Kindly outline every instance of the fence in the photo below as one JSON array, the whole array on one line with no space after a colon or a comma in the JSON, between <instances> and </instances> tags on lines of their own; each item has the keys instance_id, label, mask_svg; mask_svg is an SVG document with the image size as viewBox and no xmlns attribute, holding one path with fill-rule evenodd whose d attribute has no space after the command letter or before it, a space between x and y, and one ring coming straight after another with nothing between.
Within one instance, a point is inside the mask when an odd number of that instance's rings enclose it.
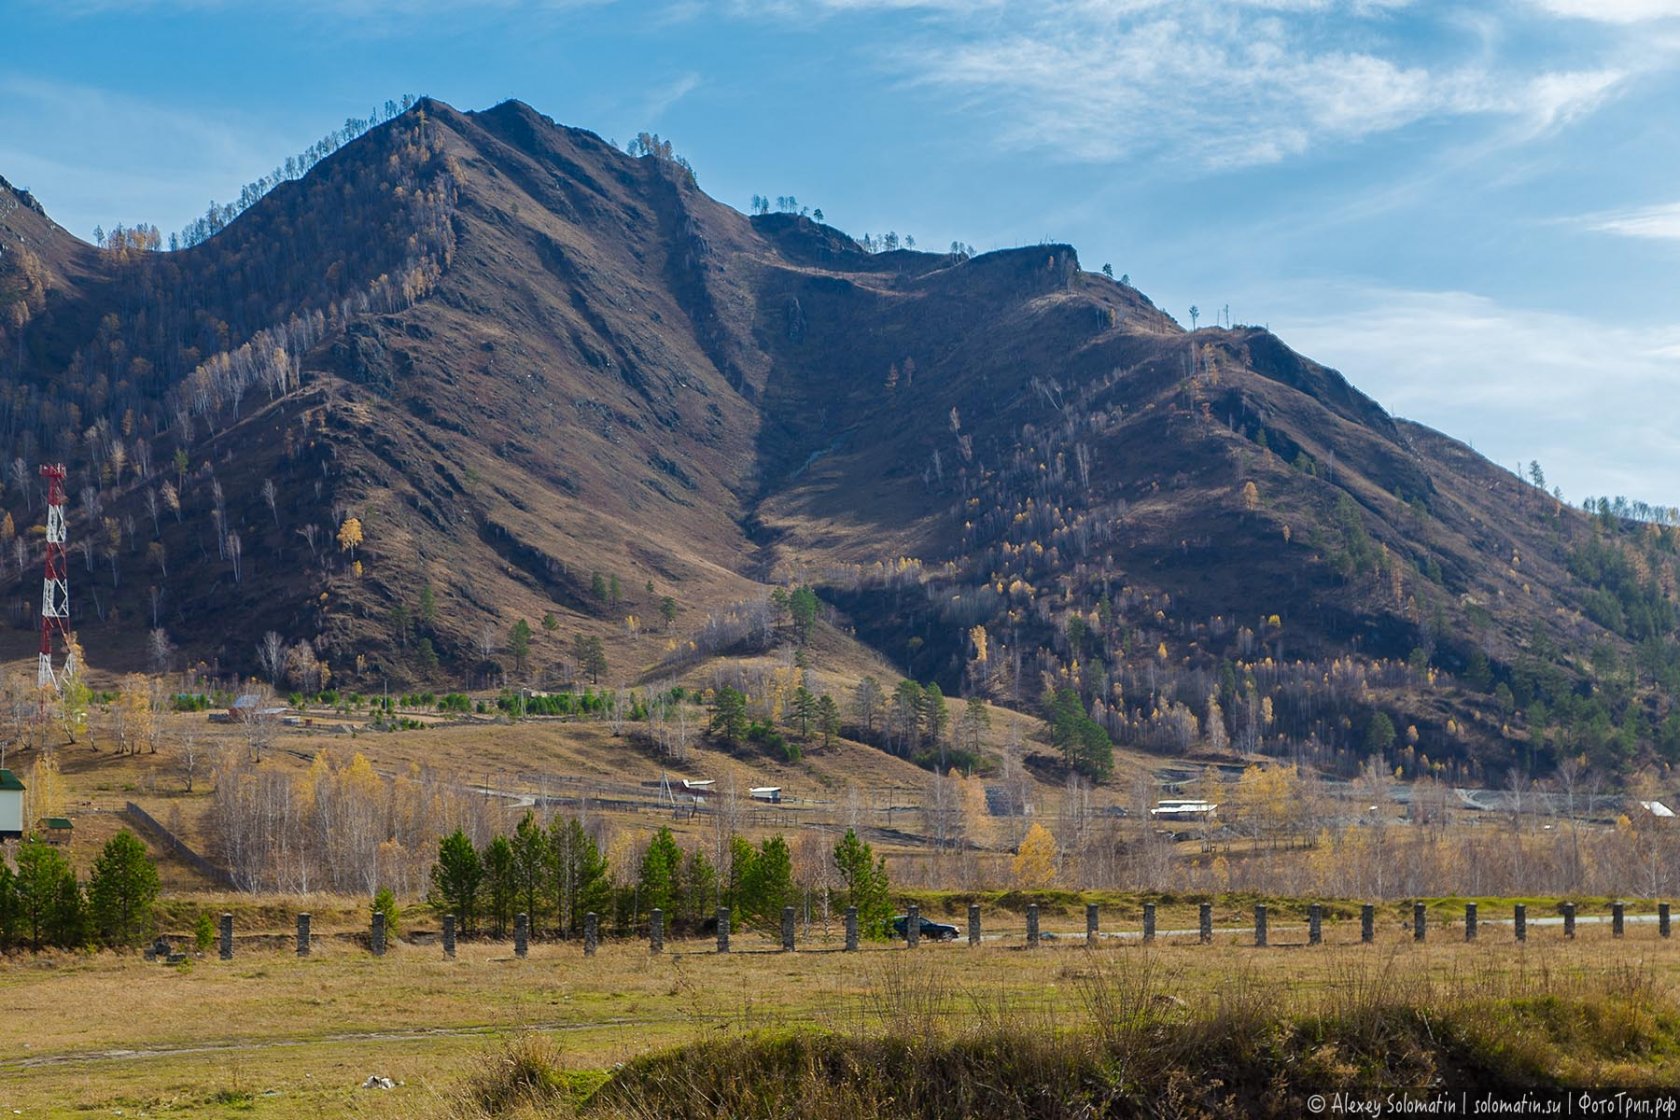
<instances>
[{"instance_id":1,"label":"fence","mask_svg":"<svg viewBox=\"0 0 1680 1120\"><path fill-rule=\"evenodd\" d=\"M218 867L197 853L178 837L138 805L131 801L126 803L124 814L143 831L149 833L155 841L195 871L217 885L232 888L236 887L233 878L226 869Z\"/></svg>"},{"instance_id":2,"label":"fence","mask_svg":"<svg viewBox=\"0 0 1680 1120\"><path fill-rule=\"evenodd\" d=\"M1025 913L1025 947L1031 951L1058 940L1090 948L1103 939L1131 939L1146 944L1168 936L1207 945L1213 942L1212 905L1200 903L1196 929L1159 930L1156 904L1145 904L1140 929L1103 933L1098 905L1086 906L1084 936L1058 935L1041 930L1038 904L1028 904ZM896 929L909 950L915 950L923 939L956 941L960 935L956 926L925 920L913 904ZM1578 921L1573 903L1562 903L1559 918L1528 918L1526 904L1515 904L1509 922L1516 942L1527 942L1531 925L1561 925L1564 939L1575 940ZM1255 948L1267 948L1277 927L1266 905L1254 906L1252 925L1222 930L1239 937L1251 933ZM1467 903L1461 927L1464 942L1476 942L1480 930L1503 921L1481 916L1477 903ZM1430 929L1427 907L1416 902L1402 927L1411 941L1425 942ZM658 955L667 948L663 911L653 910L644 931L650 953ZM1324 945L1325 907L1316 903L1308 906L1305 945ZM794 906L782 910L777 952L797 952ZM1613 939L1624 939L1629 918L1624 902L1613 902L1609 916L1590 920L1609 925ZM716 954L730 954L730 910L721 908L716 914ZM1375 906L1365 903L1359 913L1360 943L1371 944L1376 940ZM970 903L967 910L967 944L972 947L983 943L981 907ZM594 955L599 941L599 916L591 911L584 918L583 954ZM530 924L525 913L517 914L514 925L515 956L527 957ZM846 908L844 952L859 952L857 908ZM452 914L442 917L443 954L452 960L456 954L456 917ZM387 937L382 914L374 913L370 944L375 956L383 956ZM233 950L233 914L223 913L220 922L222 960L231 958ZM1662 902L1647 920L1654 920L1662 939L1671 937L1671 904ZM308 915L299 915L298 954L308 955ZM131 804L130 808L166 835L170 835ZM993 935L992 941L1012 941L1010 937ZM1434 929L1445 929L1449 924L1437 920Z\"/></svg>"}]
</instances>

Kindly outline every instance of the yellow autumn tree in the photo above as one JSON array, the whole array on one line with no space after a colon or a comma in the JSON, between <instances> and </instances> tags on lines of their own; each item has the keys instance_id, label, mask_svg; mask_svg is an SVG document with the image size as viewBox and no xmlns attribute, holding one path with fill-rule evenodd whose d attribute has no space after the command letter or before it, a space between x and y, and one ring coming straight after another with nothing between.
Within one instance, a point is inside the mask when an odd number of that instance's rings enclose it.
<instances>
[{"instance_id":1,"label":"yellow autumn tree","mask_svg":"<svg viewBox=\"0 0 1680 1120\"><path fill-rule=\"evenodd\" d=\"M1276 764L1262 766L1258 764L1247 767L1236 785L1236 798L1242 820L1256 841L1269 836L1274 846L1281 835L1292 835L1301 816L1302 792L1299 772L1295 766Z\"/></svg>"},{"instance_id":2,"label":"yellow autumn tree","mask_svg":"<svg viewBox=\"0 0 1680 1120\"><path fill-rule=\"evenodd\" d=\"M948 776L958 790L964 837L969 843L982 848L990 848L994 842L994 819L990 813L986 798L984 784L976 778L963 776L953 767Z\"/></svg>"},{"instance_id":3,"label":"yellow autumn tree","mask_svg":"<svg viewBox=\"0 0 1680 1120\"><path fill-rule=\"evenodd\" d=\"M1035 822L1029 829L1022 841L1011 866L1012 874L1016 887L1024 890L1043 889L1053 886L1056 878L1057 843L1050 830Z\"/></svg>"},{"instance_id":4,"label":"yellow autumn tree","mask_svg":"<svg viewBox=\"0 0 1680 1120\"><path fill-rule=\"evenodd\" d=\"M43 751L32 765L25 783L28 802L24 824L28 829L37 819L63 815L66 803L64 783L54 753L50 751Z\"/></svg>"},{"instance_id":5,"label":"yellow autumn tree","mask_svg":"<svg viewBox=\"0 0 1680 1120\"><path fill-rule=\"evenodd\" d=\"M64 670L59 674L58 711L60 727L72 745L87 732L91 691L84 678L84 653L73 633L67 640L68 649Z\"/></svg>"},{"instance_id":6,"label":"yellow autumn tree","mask_svg":"<svg viewBox=\"0 0 1680 1120\"><path fill-rule=\"evenodd\" d=\"M150 682L142 674L129 674L124 677L118 697L111 707L112 727L119 754L139 754L142 744L154 744L152 700Z\"/></svg>"},{"instance_id":7,"label":"yellow autumn tree","mask_svg":"<svg viewBox=\"0 0 1680 1120\"><path fill-rule=\"evenodd\" d=\"M353 515L345 519L341 526L337 535L337 542L341 550L349 552L353 561L355 558L355 549L363 543L363 529L361 521Z\"/></svg>"}]
</instances>

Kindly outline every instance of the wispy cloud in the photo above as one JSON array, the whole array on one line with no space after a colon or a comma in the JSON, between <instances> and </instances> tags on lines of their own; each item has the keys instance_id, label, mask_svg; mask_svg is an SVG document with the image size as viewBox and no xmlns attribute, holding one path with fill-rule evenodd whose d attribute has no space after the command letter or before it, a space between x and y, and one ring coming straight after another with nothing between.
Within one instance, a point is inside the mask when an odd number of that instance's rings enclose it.
<instances>
[{"instance_id":1,"label":"wispy cloud","mask_svg":"<svg viewBox=\"0 0 1680 1120\"><path fill-rule=\"evenodd\" d=\"M1665 19L1680 19L1680 0L1534 0L1536 7L1551 15L1615 24L1628 24Z\"/></svg>"},{"instance_id":2,"label":"wispy cloud","mask_svg":"<svg viewBox=\"0 0 1680 1120\"><path fill-rule=\"evenodd\" d=\"M1677 497L1671 481L1680 470L1680 326L1637 327L1568 314L1511 307L1473 293L1363 289L1352 294L1302 287L1288 300L1303 310L1273 319L1273 326L1291 346L1343 371L1390 410L1472 442L1481 452L1506 465L1537 458L1572 497L1610 493L1670 502ZM1339 298L1339 313L1327 316L1321 308Z\"/></svg>"},{"instance_id":3,"label":"wispy cloud","mask_svg":"<svg viewBox=\"0 0 1680 1120\"><path fill-rule=\"evenodd\" d=\"M915 12L922 16L884 56L906 84L957 96L968 110L989 114L1003 143L1102 163L1137 157L1217 168L1268 164L1430 121L1480 119L1505 126L1516 137L1532 139L1587 116L1619 93L1638 67L1612 45L1596 60L1573 48L1500 55L1505 28L1498 6L1435 9L1401 0L1039 0L1031 5L993 0L726 0L725 7L739 16L817 20L874 12ZM1676 0L1530 0L1560 6L1607 3L1628 13L1680 5Z\"/></svg>"},{"instance_id":4,"label":"wispy cloud","mask_svg":"<svg viewBox=\"0 0 1680 1120\"><path fill-rule=\"evenodd\" d=\"M650 124L657 121L671 107L697 89L704 83L700 74L693 72L680 75L672 81L652 91L643 109L644 119Z\"/></svg>"},{"instance_id":5,"label":"wispy cloud","mask_svg":"<svg viewBox=\"0 0 1680 1120\"><path fill-rule=\"evenodd\" d=\"M168 230L185 223L195 211L183 212L183 203L200 208L213 196L225 199L244 183L273 166L275 153L297 149L301 138L281 135L234 112L198 111L78 84L14 75L0 78L0 173L31 190L54 217L79 236L88 237L95 224L153 222Z\"/></svg>"},{"instance_id":6,"label":"wispy cloud","mask_svg":"<svg viewBox=\"0 0 1680 1120\"><path fill-rule=\"evenodd\" d=\"M1234 7L1203 2L1168 6L1140 2L1057 5L1042 17L998 35L983 34L949 49L918 56L926 84L964 93L1002 121L1004 139L1017 146L1046 146L1085 159L1105 161L1141 154L1219 167L1273 163L1330 144L1352 142L1432 119L1474 117L1500 118L1536 135L1578 118L1608 98L1627 74L1618 68L1506 68L1476 56L1461 62L1408 60L1406 50L1386 40L1386 9L1303 0ZM1320 11L1334 6L1348 9L1327 22Z\"/></svg>"},{"instance_id":7,"label":"wispy cloud","mask_svg":"<svg viewBox=\"0 0 1680 1120\"><path fill-rule=\"evenodd\" d=\"M1611 233L1628 237L1661 240L1680 240L1680 202L1670 203L1593 215L1581 220L1592 231Z\"/></svg>"}]
</instances>

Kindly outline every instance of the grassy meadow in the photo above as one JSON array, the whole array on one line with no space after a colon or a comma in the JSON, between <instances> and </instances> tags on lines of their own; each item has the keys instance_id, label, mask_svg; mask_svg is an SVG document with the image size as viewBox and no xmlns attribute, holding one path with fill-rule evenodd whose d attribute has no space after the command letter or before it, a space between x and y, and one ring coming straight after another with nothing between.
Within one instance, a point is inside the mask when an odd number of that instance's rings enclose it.
<instances>
[{"instance_id":1,"label":"grassy meadow","mask_svg":"<svg viewBox=\"0 0 1680 1120\"><path fill-rule=\"evenodd\" d=\"M1141 1064L1118 1081L1141 1091L1175 1071L1238 1062L1246 1079L1275 1063L1286 1094L1329 1084L1387 1086L1440 1075L1443 1062L1512 1084L1665 1085L1680 1079L1680 949L1642 922L1614 941L1607 925L1584 924L1573 942L1554 926L1531 929L1529 943L1516 945L1507 926L1488 925L1475 945L1447 926L1416 945L1392 908L1385 908L1375 945L1359 945L1357 916L1329 922L1323 947L1307 947L1304 925L1279 918L1268 949L1255 949L1248 931L1221 926L1213 944L1107 938L1090 950L1073 915L1045 917L1045 930L1061 935L1029 952L1020 916L993 911L985 945L869 946L853 955L816 936L788 955L757 934L737 934L734 953L718 956L709 942L676 941L657 958L640 942L606 942L592 959L576 944L536 942L524 960L507 943L465 942L451 962L422 926L381 960L367 954L345 910L312 899L310 910L323 918L311 957L297 959L285 934L289 903L243 910L235 960L200 957L173 968L114 953L23 956L0 965L0 1000L23 1024L0 1067L0 1108L29 1116L447 1117L497 1115L666 1115L691 1093L732 1102L727 1114L799 1116L795 1099L774 1095L744 1061L758 1053L782 1091L801 1077L818 1079L841 1116L882 1090L861 1073L831 1076L810 1047L889 1048L866 1065L970 1058L989 1047L1047 1065L1014 1071L1026 1080L1072 1062L1109 1076L1131 1059ZM1401 1045L1392 1063L1370 1065L1360 1047ZM935 1094L908 1114L953 1115ZM370 1074L394 1079L394 1090L358 1088ZM1219 904L1221 918L1238 914L1247 900ZM1444 1050L1426 1054L1431 1023ZM1166 907L1161 928L1172 928L1181 910Z\"/></svg>"}]
</instances>

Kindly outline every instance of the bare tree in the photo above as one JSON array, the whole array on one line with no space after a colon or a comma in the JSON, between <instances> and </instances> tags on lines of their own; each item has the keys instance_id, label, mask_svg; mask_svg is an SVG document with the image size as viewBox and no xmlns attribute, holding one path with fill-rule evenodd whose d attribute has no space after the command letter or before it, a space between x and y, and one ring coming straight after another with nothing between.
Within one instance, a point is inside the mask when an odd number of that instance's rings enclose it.
<instances>
[{"instance_id":1,"label":"bare tree","mask_svg":"<svg viewBox=\"0 0 1680 1120\"><path fill-rule=\"evenodd\" d=\"M259 758L262 749L271 745L279 721L274 712L274 693L270 687L260 682L253 682L236 700L234 714L245 735L248 748L253 759Z\"/></svg>"},{"instance_id":2,"label":"bare tree","mask_svg":"<svg viewBox=\"0 0 1680 1120\"><path fill-rule=\"evenodd\" d=\"M257 653L259 662L272 684L278 687L282 682L282 676L286 661L286 650L285 639L278 633L272 630L265 633L257 646Z\"/></svg>"},{"instance_id":3,"label":"bare tree","mask_svg":"<svg viewBox=\"0 0 1680 1120\"><path fill-rule=\"evenodd\" d=\"M153 672L161 674L170 670L175 647L164 629L156 626L150 631L149 646L150 659Z\"/></svg>"},{"instance_id":4,"label":"bare tree","mask_svg":"<svg viewBox=\"0 0 1680 1120\"><path fill-rule=\"evenodd\" d=\"M323 668L313 647L306 641L300 640L291 647L285 658L285 673L297 687L306 693L318 693L324 686Z\"/></svg>"},{"instance_id":5,"label":"bare tree","mask_svg":"<svg viewBox=\"0 0 1680 1120\"><path fill-rule=\"evenodd\" d=\"M278 492L272 479L265 479L261 491L264 500L270 510L278 529L279 526L276 501Z\"/></svg>"},{"instance_id":6,"label":"bare tree","mask_svg":"<svg viewBox=\"0 0 1680 1120\"><path fill-rule=\"evenodd\" d=\"M182 781L184 792L193 793L195 777L203 766L204 759L195 736L189 733L183 737L175 759L175 771Z\"/></svg>"}]
</instances>

